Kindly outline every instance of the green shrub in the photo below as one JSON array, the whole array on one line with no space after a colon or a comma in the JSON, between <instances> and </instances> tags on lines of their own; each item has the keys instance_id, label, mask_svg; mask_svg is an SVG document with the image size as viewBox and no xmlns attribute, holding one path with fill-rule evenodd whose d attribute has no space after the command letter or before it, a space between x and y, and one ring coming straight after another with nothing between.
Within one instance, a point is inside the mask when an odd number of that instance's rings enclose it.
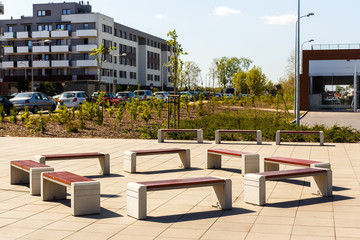
<instances>
[{"instance_id":1,"label":"green shrub","mask_svg":"<svg viewBox=\"0 0 360 240\"><path fill-rule=\"evenodd\" d=\"M24 123L26 128L29 129L31 128L33 122L30 116L30 112L27 106L25 106L23 111L20 117L20 120Z\"/></svg>"},{"instance_id":2,"label":"green shrub","mask_svg":"<svg viewBox=\"0 0 360 240\"><path fill-rule=\"evenodd\" d=\"M70 123L74 118L75 116L73 107L70 111L65 105L62 106L54 112L58 114L51 114L52 119L62 125L65 125Z\"/></svg>"},{"instance_id":3,"label":"green shrub","mask_svg":"<svg viewBox=\"0 0 360 240\"><path fill-rule=\"evenodd\" d=\"M139 110L140 100L136 99L137 98L132 98L132 100L131 101L126 103L126 108L130 115L132 120L136 120L138 115L139 115Z\"/></svg>"},{"instance_id":4,"label":"green shrub","mask_svg":"<svg viewBox=\"0 0 360 240\"><path fill-rule=\"evenodd\" d=\"M43 109L41 109L41 111L39 113L39 119L38 124L33 130L33 132L39 132L43 134L46 132L46 121L43 115Z\"/></svg>"},{"instance_id":5,"label":"green shrub","mask_svg":"<svg viewBox=\"0 0 360 240\"><path fill-rule=\"evenodd\" d=\"M14 123L15 124L17 124L17 119L18 121L17 117L18 111L16 107L14 105L13 107L10 111L10 121Z\"/></svg>"},{"instance_id":6,"label":"green shrub","mask_svg":"<svg viewBox=\"0 0 360 240\"><path fill-rule=\"evenodd\" d=\"M119 105L118 111L116 117L117 120L120 125L123 118L124 113L126 109L125 105L121 105L123 104Z\"/></svg>"},{"instance_id":7,"label":"green shrub","mask_svg":"<svg viewBox=\"0 0 360 240\"><path fill-rule=\"evenodd\" d=\"M4 122L5 116L5 111L3 105L0 105L0 122Z\"/></svg>"}]
</instances>

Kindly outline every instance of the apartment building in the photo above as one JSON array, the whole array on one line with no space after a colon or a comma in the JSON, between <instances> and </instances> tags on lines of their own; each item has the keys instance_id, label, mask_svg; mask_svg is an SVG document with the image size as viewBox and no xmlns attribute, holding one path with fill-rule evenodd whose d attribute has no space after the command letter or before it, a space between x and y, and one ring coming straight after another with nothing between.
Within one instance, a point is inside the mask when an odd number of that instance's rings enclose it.
<instances>
[{"instance_id":1,"label":"apartment building","mask_svg":"<svg viewBox=\"0 0 360 240\"><path fill-rule=\"evenodd\" d=\"M23 16L19 19L12 19L0 20L0 94L7 95L17 91L17 82L27 79L33 83L34 91L43 82L48 81L54 83L58 89L71 89L84 90L90 92L97 90L99 85L101 90L113 91L117 85L121 85L123 88L140 84L142 88L151 88L168 89L172 88L172 84L168 77L168 69L163 65L169 61L170 52L165 40L160 38L123 25L114 21L114 18L100 13L92 12L92 7L88 3L80 2L71 2L40 4L33 4L33 16L29 17ZM98 61L98 56L91 54L93 49L99 48L104 43L105 51L102 61ZM115 50L108 49L115 46Z\"/></svg>"}]
</instances>

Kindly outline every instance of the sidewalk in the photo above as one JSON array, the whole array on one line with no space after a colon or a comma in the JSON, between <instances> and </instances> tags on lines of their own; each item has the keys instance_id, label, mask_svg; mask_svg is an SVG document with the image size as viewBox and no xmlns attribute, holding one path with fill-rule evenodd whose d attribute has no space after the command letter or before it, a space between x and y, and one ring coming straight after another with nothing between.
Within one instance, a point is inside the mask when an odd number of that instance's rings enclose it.
<instances>
[{"instance_id":1,"label":"sidewalk","mask_svg":"<svg viewBox=\"0 0 360 240\"><path fill-rule=\"evenodd\" d=\"M225 142L219 146L209 141L199 144L194 141L167 141L160 143L155 140L101 139L14 138L0 137L0 239L129 239L248 239L317 239L360 239L360 144L326 144L320 147L318 143L285 143L279 146L270 141L257 146L255 142ZM101 214L78 217L71 216L69 195L67 201L41 201L39 196L30 196L28 186L9 185L9 160L32 160L34 155L57 153L93 152L100 151L110 153L111 175L105 177L97 174L97 160L52 161L48 163L57 170L64 170L95 179L101 182ZM326 198L310 195L309 178L267 183L267 205L262 207L245 204L243 198L243 178L239 169L240 163L237 158L223 157L223 169L213 170L205 170L206 151L210 148L222 148L259 153L261 157L268 156L282 156L330 162L333 170L333 197ZM148 194L148 218L144 220L136 220L126 215L126 186L127 182L207 176L231 177L233 184L233 210L223 211L210 206L210 188L199 188L152 192ZM164 148L169 147L191 148L191 170L185 170L177 167L180 163L177 155L144 156L138 159L137 174L130 174L123 171L123 154L125 150Z\"/></svg>"}]
</instances>

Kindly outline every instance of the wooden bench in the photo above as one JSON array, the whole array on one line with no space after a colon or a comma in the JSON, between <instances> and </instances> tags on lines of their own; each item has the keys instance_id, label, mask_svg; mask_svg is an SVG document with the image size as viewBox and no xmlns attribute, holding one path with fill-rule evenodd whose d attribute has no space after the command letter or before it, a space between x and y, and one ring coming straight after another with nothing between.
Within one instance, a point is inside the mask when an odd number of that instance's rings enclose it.
<instances>
[{"instance_id":1,"label":"wooden bench","mask_svg":"<svg viewBox=\"0 0 360 240\"><path fill-rule=\"evenodd\" d=\"M92 179L74 174L66 171L60 172L45 172L41 173L41 197L43 201L59 199L66 199L66 195L67 187L71 187L71 207L72 215L76 216L80 215L95 214L100 213L100 182L96 181Z\"/></svg>"},{"instance_id":2,"label":"wooden bench","mask_svg":"<svg viewBox=\"0 0 360 240\"><path fill-rule=\"evenodd\" d=\"M276 145L280 145L280 135L283 134L318 134L320 138L320 145L324 145L324 132L322 131L301 131L283 130L278 130L276 133Z\"/></svg>"},{"instance_id":3,"label":"wooden bench","mask_svg":"<svg viewBox=\"0 0 360 240\"><path fill-rule=\"evenodd\" d=\"M256 134L257 138L257 143L258 145L262 144L262 134L261 130L216 130L215 133L215 142L216 144L220 144L221 142L221 133L237 133L252 134Z\"/></svg>"},{"instance_id":4,"label":"wooden bench","mask_svg":"<svg viewBox=\"0 0 360 240\"><path fill-rule=\"evenodd\" d=\"M294 166L309 167L313 167L331 169L331 167L330 163L327 163L309 160L300 159L284 157L266 157L261 159L260 170L261 172L274 171L278 171L279 169L279 165L281 164Z\"/></svg>"},{"instance_id":5,"label":"wooden bench","mask_svg":"<svg viewBox=\"0 0 360 240\"><path fill-rule=\"evenodd\" d=\"M197 134L197 141L198 143L202 143L203 141L203 130L201 129L159 129L158 132L158 141L159 143L163 143L164 141L164 136L166 132L171 132L186 133L193 132Z\"/></svg>"},{"instance_id":6,"label":"wooden bench","mask_svg":"<svg viewBox=\"0 0 360 240\"><path fill-rule=\"evenodd\" d=\"M100 152L91 152L89 153L77 153L63 154L59 154L39 155L35 156L35 160L45 165L46 161L62 160L71 160L84 159L88 159L97 158L99 161L99 173L105 175L111 174L110 173L110 158L109 154L104 153Z\"/></svg>"},{"instance_id":7,"label":"wooden bench","mask_svg":"<svg viewBox=\"0 0 360 240\"><path fill-rule=\"evenodd\" d=\"M259 164L260 166L259 154L252 153L233 150L223 149L208 149L207 151L207 155L206 168L210 169L217 168L221 168L221 163L222 155L241 157L241 163L242 175L246 174L247 173L259 172Z\"/></svg>"},{"instance_id":8,"label":"wooden bench","mask_svg":"<svg viewBox=\"0 0 360 240\"><path fill-rule=\"evenodd\" d=\"M40 195L41 190L40 183L41 172L47 172L54 171L54 168L48 166L44 164L39 163L32 160L19 160L17 161L10 161L10 184L29 183L30 191L30 195Z\"/></svg>"},{"instance_id":9,"label":"wooden bench","mask_svg":"<svg viewBox=\"0 0 360 240\"><path fill-rule=\"evenodd\" d=\"M222 209L232 209L232 191L231 180L218 177L200 177L198 178L164 180L141 182L131 182L127 184L127 213L128 215L137 219L145 219L147 216L147 192L150 191L166 190L175 189L188 188L213 186L212 201L212 206L218 207Z\"/></svg>"},{"instance_id":10,"label":"wooden bench","mask_svg":"<svg viewBox=\"0 0 360 240\"><path fill-rule=\"evenodd\" d=\"M279 180L283 179L303 177L312 176L311 183L311 189L313 194L325 196L332 196L332 172L330 169L318 168L301 168L299 169L293 169L289 170L275 171L256 173L250 173L245 175L244 184L245 189L244 192L244 198L245 202L257 205L266 205L266 181L273 180Z\"/></svg>"},{"instance_id":11,"label":"wooden bench","mask_svg":"<svg viewBox=\"0 0 360 240\"><path fill-rule=\"evenodd\" d=\"M157 149L141 150L137 150L125 151L124 154L124 171L132 173L136 172L136 157L139 156L153 155L168 154L174 154L178 153L182 163L182 167L186 169L190 168L190 151L189 149L177 148L168 148L164 149Z\"/></svg>"}]
</instances>

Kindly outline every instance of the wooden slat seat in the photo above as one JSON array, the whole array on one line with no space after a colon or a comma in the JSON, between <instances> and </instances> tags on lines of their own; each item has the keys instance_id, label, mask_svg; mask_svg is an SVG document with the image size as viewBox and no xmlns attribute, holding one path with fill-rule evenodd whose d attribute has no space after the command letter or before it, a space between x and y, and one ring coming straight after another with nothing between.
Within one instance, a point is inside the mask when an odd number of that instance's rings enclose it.
<instances>
[{"instance_id":1,"label":"wooden slat seat","mask_svg":"<svg viewBox=\"0 0 360 240\"><path fill-rule=\"evenodd\" d=\"M242 175L247 174L245 173L259 172L259 164L260 166L259 154L246 152L239 151L226 149L208 149L207 151L207 155L206 168L210 169L217 168L221 168L222 155L229 156L235 156L240 157L241 161L242 173Z\"/></svg>"},{"instance_id":2,"label":"wooden slat seat","mask_svg":"<svg viewBox=\"0 0 360 240\"><path fill-rule=\"evenodd\" d=\"M147 191L169 190L171 189L188 188L201 187L212 186L214 190L212 196L213 201L212 205L218 207L222 209L232 209L232 193L231 180L223 178L210 176L211 177L205 177L182 179L159 180L153 181L132 182L128 183L127 188L127 214L132 217L139 219L145 219L147 216Z\"/></svg>"},{"instance_id":3,"label":"wooden slat seat","mask_svg":"<svg viewBox=\"0 0 360 240\"><path fill-rule=\"evenodd\" d=\"M15 161L10 161L10 184L20 184L29 183L30 191L30 195L40 195L41 190L40 183L40 176L41 172L47 172L54 171L54 168L38 162L31 160L17 160Z\"/></svg>"},{"instance_id":4,"label":"wooden slat seat","mask_svg":"<svg viewBox=\"0 0 360 240\"><path fill-rule=\"evenodd\" d=\"M276 133L276 144L279 145L280 145L281 138L281 134L307 134L305 135L312 134L318 134L320 139L320 145L324 145L324 132L322 131L305 131L287 130L278 130Z\"/></svg>"},{"instance_id":5,"label":"wooden slat seat","mask_svg":"<svg viewBox=\"0 0 360 240\"><path fill-rule=\"evenodd\" d=\"M159 143L163 143L164 141L164 136L167 131L167 133L171 132L186 133L193 132L197 134L197 141L198 143L202 143L203 141L203 130L201 129L159 129L158 132L158 141Z\"/></svg>"},{"instance_id":6,"label":"wooden slat seat","mask_svg":"<svg viewBox=\"0 0 360 240\"><path fill-rule=\"evenodd\" d=\"M309 167L326 168L330 169L331 168L330 163L325 163L317 161L301 159L294 158L282 157L274 156L276 157L265 157L261 159L260 170L262 172L273 171L277 171L279 170L279 166L280 164L287 165L305 167Z\"/></svg>"},{"instance_id":7,"label":"wooden slat seat","mask_svg":"<svg viewBox=\"0 0 360 240\"><path fill-rule=\"evenodd\" d=\"M226 130L222 129L220 130L216 130L215 133L215 142L216 144L220 144L221 142L221 133L237 133L252 134L256 134L257 136L257 144L262 144L262 134L261 130Z\"/></svg>"},{"instance_id":8,"label":"wooden slat seat","mask_svg":"<svg viewBox=\"0 0 360 240\"><path fill-rule=\"evenodd\" d=\"M89 152L85 153L76 153L56 154L47 154L39 155L35 156L35 160L43 164L45 164L47 160L48 161L65 160L72 160L87 159L91 159L95 158L98 159L98 165L99 173L105 175L111 174L110 173L110 158L109 154L104 153L100 152Z\"/></svg>"},{"instance_id":9,"label":"wooden slat seat","mask_svg":"<svg viewBox=\"0 0 360 240\"><path fill-rule=\"evenodd\" d=\"M181 167L187 169L191 167L190 160L190 151L189 149L179 148L165 148L163 149L155 149L139 150L135 150L125 151L124 154L124 170L127 172L133 173L137 171L136 170L137 156L156 155L169 154L179 154L182 163Z\"/></svg>"},{"instance_id":10,"label":"wooden slat seat","mask_svg":"<svg viewBox=\"0 0 360 240\"><path fill-rule=\"evenodd\" d=\"M59 172L46 172L41 174L41 196L43 201L58 199L66 199L67 194L66 193L68 186L71 190L71 207L72 215L76 216L80 215L84 215L100 213L100 182L96 181L92 179L74 174L70 172L63 171Z\"/></svg>"},{"instance_id":11,"label":"wooden slat seat","mask_svg":"<svg viewBox=\"0 0 360 240\"><path fill-rule=\"evenodd\" d=\"M313 194L325 196L332 196L332 173L331 169L319 168L302 168L298 169L294 169L278 171L263 172L257 173L250 173L245 175L244 184L245 188L244 195L245 202L257 205L266 205L266 181L270 180L272 181L286 179L291 178L306 177L310 176L312 177L310 186Z\"/></svg>"}]
</instances>

